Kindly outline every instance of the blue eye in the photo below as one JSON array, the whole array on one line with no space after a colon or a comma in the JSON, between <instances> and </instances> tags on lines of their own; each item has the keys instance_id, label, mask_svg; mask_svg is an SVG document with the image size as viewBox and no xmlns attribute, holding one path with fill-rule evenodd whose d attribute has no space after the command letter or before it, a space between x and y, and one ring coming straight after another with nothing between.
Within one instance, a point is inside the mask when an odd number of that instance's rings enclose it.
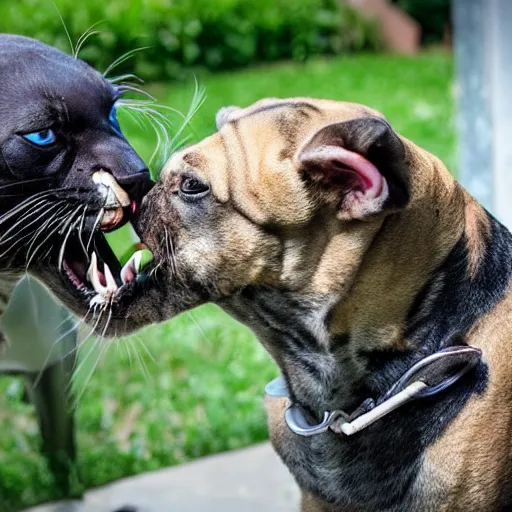
<instances>
[{"instance_id":1,"label":"blue eye","mask_svg":"<svg viewBox=\"0 0 512 512\"><path fill-rule=\"evenodd\" d=\"M25 139L38 146L47 146L53 144L57 138L53 130L49 129L22 135Z\"/></svg>"},{"instance_id":2,"label":"blue eye","mask_svg":"<svg viewBox=\"0 0 512 512\"><path fill-rule=\"evenodd\" d=\"M110 112L109 116L109 120L112 127L119 135L122 135L122 131L117 118L117 106L114 104Z\"/></svg>"}]
</instances>

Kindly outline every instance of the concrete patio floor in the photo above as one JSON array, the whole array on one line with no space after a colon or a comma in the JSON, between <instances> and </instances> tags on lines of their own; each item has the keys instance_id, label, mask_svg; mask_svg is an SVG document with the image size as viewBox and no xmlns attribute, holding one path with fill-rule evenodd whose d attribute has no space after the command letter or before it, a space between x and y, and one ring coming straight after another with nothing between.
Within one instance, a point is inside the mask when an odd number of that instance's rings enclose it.
<instances>
[{"instance_id":1,"label":"concrete patio floor","mask_svg":"<svg viewBox=\"0 0 512 512\"><path fill-rule=\"evenodd\" d=\"M250 448L209 457L180 466L148 473L118 481L104 487L92 490L87 493L83 502L64 502L49 504L26 510L25 512L114 512L123 508L135 512L241 512L295 512L299 510L299 491L291 476L267 442Z\"/></svg>"}]
</instances>

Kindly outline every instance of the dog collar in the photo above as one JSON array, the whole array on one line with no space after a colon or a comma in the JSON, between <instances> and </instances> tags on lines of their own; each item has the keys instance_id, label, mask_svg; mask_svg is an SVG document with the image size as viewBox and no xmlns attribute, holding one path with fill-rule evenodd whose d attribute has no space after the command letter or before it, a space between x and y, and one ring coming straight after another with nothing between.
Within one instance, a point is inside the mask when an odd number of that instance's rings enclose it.
<instances>
[{"instance_id":1,"label":"dog collar","mask_svg":"<svg viewBox=\"0 0 512 512\"><path fill-rule=\"evenodd\" d=\"M300 405L292 402L285 412L285 421L289 428L296 434L303 436L311 436L323 433L330 430L338 434L352 435L362 430L401 406L413 400L433 396L443 391L451 386L481 361L482 353L480 349L470 346L453 346L439 351L422 359L414 365L399 379L393 384L386 394L376 401L371 398L366 399L351 415L341 410L325 411L321 423L313 424L309 421L306 413ZM267 384L265 391L268 396L275 397L287 397L291 402L291 397L286 379L282 375Z\"/></svg>"}]
</instances>

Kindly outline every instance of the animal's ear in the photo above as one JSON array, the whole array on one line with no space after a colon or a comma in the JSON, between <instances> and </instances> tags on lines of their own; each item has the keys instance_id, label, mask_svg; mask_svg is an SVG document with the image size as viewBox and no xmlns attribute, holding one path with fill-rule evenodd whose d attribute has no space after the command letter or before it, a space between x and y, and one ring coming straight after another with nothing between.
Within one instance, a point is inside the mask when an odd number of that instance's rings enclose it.
<instances>
[{"instance_id":1,"label":"animal's ear","mask_svg":"<svg viewBox=\"0 0 512 512\"><path fill-rule=\"evenodd\" d=\"M338 204L338 217L345 219L363 219L388 209L404 207L408 200L407 167L404 144L386 121L377 117L367 117L328 125L317 132L301 151L299 155L300 171L305 179L317 189L323 199Z\"/></svg>"},{"instance_id":2,"label":"animal's ear","mask_svg":"<svg viewBox=\"0 0 512 512\"><path fill-rule=\"evenodd\" d=\"M227 107L223 107L217 112L215 120L216 122L216 127L219 131L225 124L231 120L231 116L242 108L235 106L229 106Z\"/></svg>"}]
</instances>

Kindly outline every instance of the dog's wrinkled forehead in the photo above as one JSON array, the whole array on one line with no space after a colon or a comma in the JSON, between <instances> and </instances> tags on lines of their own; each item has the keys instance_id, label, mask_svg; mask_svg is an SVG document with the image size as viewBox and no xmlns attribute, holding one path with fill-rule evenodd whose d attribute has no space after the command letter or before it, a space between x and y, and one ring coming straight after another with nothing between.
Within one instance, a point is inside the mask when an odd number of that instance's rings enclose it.
<instances>
[{"instance_id":1,"label":"dog's wrinkled forehead","mask_svg":"<svg viewBox=\"0 0 512 512\"><path fill-rule=\"evenodd\" d=\"M300 111L307 111L311 114L317 114L316 119L320 121L324 119L331 122L338 121L342 121L354 118L372 116L383 117L381 113L362 105L353 103L299 97L290 99L266 98L255 103L249 107L245 108L234 106L229 106L221 108L216 115L216 126L219 131L227 124L231 123L260 114L271 113L281 113L286 110L289 112Z\"/></svg>"},{"instance_id":2,"label":"dog's wrinkled forehead","mask_svg":"<svg viewBox=\"0 0 512 512\"><path fill-rule=\"evenodd\" d=\"M28 38L0 34L0 115L2 122L0 129L0 139L22 130L40 129L48 126L48 121L68 121L77 124L89 124L104 114L111 104L114 91L108 82L95 70L82 61L44 44Z\"/></svg>"},{"instance_id":3,"label":"dog's wrinkled forehead","mask_svg":"<svg viewBox=\"0 0 512 512\"><path fill-rule=\"evenodd\" d=\"M246 108L227 107L219 111L216 118L218 132L200 142L177 153L168 161L161 175L168 187L177 186L181 176L192 173L209 184L214 195L220 203L231 202L249 218L260 224L269 223L291 224L304 222L309 216L313 201L304 184L300 155L304 148L327 127L340 125L348 143L355 147L362 142L367 131L369 142L389 126L383 119L382 114L362 105L337 101L298 97L283 99L264 99ZM373 130L374 124L356 127L349 122L377 118L382 120L379 128ZM335 133L334 139L325 141L324 145L341 144ZM368 144L364 143L364 151Z\"/></svg>"}]
</instances>

